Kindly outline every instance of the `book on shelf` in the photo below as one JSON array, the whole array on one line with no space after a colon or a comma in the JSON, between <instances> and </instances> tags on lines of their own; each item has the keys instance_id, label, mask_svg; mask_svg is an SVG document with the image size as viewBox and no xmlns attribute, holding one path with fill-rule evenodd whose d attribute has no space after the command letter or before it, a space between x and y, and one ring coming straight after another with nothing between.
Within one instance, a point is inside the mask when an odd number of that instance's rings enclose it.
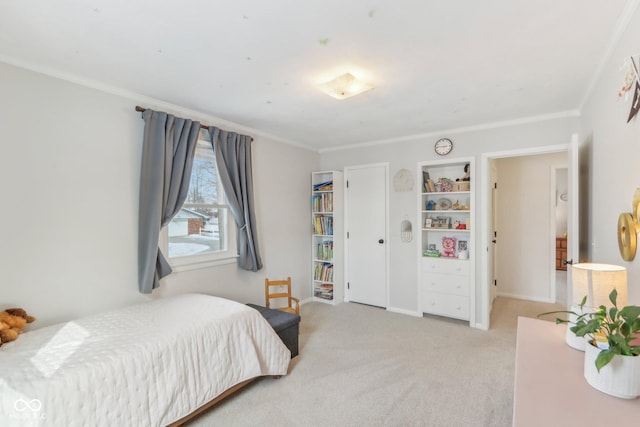
<instances>
[{"instance_id":1,"label":"book on shelf","mask_svg":"<svg viewBox=\"0 0 640 427\"><path fill-rule=\"evenodd\" d=\"M322 183L314 184L313 186L313 190L316 191L332 191L333 189L333 181L327 181Z\"/></svg>"},{"instance_id":2,"label":"book on shelf","mask_svg":"<svg viewBox=\"0 0 640 427\"><path fill-rule=\"evenodd\" d=\"M427 186L428 190L427 192L434 192L436 191L435 186L432 180L429 179L427 182Z\"/></svg>"},{"instance_id":3,"label":"book on shelf","mask_svg":"<svg viewBox=\"0 0 640 427\"><path fill-rule=\"evenodd\" d=\"M315 265L314 276L314 280L318 281L329 282L333 282L333 265L328 263L319 263Z\"/></svg>"},{"instance_id":4,"label":"book on shelf","mask_svg":"<svg viewBox=\"0 0 640 427\"><path fill-rule=\"evenodd\" d=\"M333 298L333 285L331 284L323 284L314 288L314 296L325 299L332 300Z\"/></svg>"},{"instance_id":5,"label":"book on shelf","mask_svg":"<svg viewBox=\"0 0 640 427\"><path fill-rule=\"evenodd\" d=\"M422 172L423 176L423 192L427 193L432 192L436 192L436 188L434 183L433 180L431 180L429 172L425 171Z\"/></svg>"},{"instance_id":6,"label":"book on shelf","mask_svg":"<svg viewBox=\"0 0 640 427\"><path fill-rule=\"evenodd\" d=\"M333 217L331 216L319 215L314 217L314 234L319 235L333 235Z\"/></svg>"},{"instance_id":7,"label":"book on shelf","mask_svg":"<svg viewBox=\"0 0 640 427\"><path fill-rule=\"evenodd\" d=\"M333 259L333 240L328 240L316 244L316 259L320 260L329 261Z\"/></svg>"},{"instance_id":8,"label":"book on shelf","mask_svg":"<svg viewBox=\"0 0 640 427\"><path fill-rule=\"evenodd\" d=\"M312 197L312 206L313 212L333 212L333 193L322 193L320 194L314 194Z\"/></svg>"}]
</instances>

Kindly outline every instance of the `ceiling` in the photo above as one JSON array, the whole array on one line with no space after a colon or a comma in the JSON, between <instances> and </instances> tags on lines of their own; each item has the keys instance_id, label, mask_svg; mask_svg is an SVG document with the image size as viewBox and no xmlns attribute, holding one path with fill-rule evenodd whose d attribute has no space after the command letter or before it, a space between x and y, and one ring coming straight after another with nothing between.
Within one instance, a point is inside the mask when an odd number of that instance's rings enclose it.
<instances>
[{"instance_id":1,"label":"ceiling","mask_svg":"<svg viewBox=\"0 0 640 427\"><path fill-rule=\"evenodd\" d=\"M578 111L618 29L637 0L448 0L306 0L242 0L226 1L204 0L5 0L0 3L0 60L40 71L122 89L212 115L287 141L321 151L366 143L406 138L417 135L434 136L443 131ZM374 85L375 89L350 99L336 100L319 91L317 85L347 71Z\"/></svg>"}]
</instances>

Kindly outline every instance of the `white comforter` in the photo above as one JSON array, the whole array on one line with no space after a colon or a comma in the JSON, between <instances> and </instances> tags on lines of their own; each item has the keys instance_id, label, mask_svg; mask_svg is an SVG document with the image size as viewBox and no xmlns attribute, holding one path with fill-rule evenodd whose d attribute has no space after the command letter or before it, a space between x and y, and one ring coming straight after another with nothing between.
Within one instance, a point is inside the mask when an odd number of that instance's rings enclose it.
<instances>
[{"instance_id":1,"label":"white comforter","mask_svg":"<svg viewBox=\"0 0 640 427\"><path fill-rule=\"evenodd\" d=\"M0 426L165 426L183 417L238 383L259 375L286 375L291 353L262 316L254 309L229 300L198 294L186 294L158 300L24 333L16 341L0 346Z\"/></svg>"}]
</instances>

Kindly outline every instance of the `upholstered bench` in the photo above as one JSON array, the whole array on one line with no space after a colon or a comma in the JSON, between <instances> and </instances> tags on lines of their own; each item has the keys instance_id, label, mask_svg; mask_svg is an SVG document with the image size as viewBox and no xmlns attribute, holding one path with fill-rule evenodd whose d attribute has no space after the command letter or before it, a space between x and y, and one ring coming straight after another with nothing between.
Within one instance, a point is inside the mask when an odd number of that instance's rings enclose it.
<instances>
[{"instance_id":1,"label":"upholstered bench","mask_svg":"<svg viewBox=\"0 0 640 427\"><path fill-rule=\"evenodd\" d=\"M274 309L270 309L260 306L252 304L246 304L249 306L259 311L272 327L284 343L290 350L292 358L298 355L298 341L300 316Z\"/></svg>"}]
</instances>

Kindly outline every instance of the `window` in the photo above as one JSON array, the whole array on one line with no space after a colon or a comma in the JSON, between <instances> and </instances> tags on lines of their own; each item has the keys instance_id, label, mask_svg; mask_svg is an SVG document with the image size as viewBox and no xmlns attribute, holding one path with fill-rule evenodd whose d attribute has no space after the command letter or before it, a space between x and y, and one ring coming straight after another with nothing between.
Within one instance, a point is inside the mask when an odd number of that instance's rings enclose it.
<instances>
[{"instance_id":1,"label":"window","mask_svg":"<svg viewBox=\"0 0 640 427\"><path fill-rule=\"evenodd\" d=\"M167 246L165 252L172 266L178 271L194 268L206 267L220 263L233 262L237 256L235 238L235 223L230 215L217 169L214 152L210 142L201 138L197 143L190 181L189 192L182 207L165 229Z\"/></svg>"}]
</instances>

